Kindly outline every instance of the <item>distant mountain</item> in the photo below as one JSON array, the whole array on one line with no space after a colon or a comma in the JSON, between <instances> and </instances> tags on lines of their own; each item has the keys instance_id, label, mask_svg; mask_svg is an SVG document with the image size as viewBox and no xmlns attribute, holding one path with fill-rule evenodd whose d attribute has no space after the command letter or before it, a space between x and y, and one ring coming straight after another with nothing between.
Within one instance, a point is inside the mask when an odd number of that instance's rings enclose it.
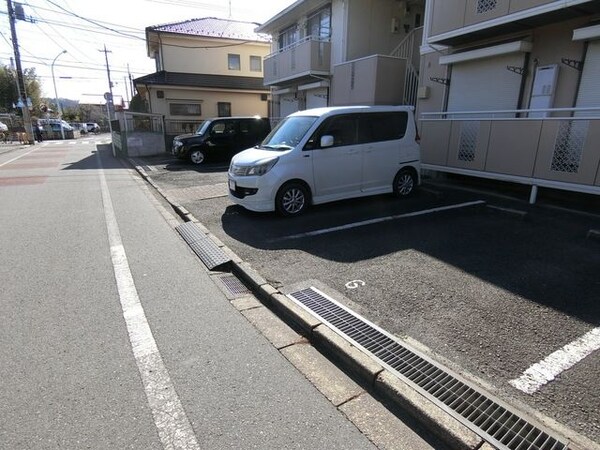
<instances>
[{"instance_id":1,"label":"distant mountain","mask_svg":"<svg viewBox=\"0 0 600 450\"><path fill-rule=\"evenodd\" d=\"M59 98L61 106L64 109L72 108L74 109L78 107L80 103L78 100L74 100L63 98ZM43 98L42 101L47 104L53 104L55 103L55 99L53 98Z\"/></svg>"}]
</instances>

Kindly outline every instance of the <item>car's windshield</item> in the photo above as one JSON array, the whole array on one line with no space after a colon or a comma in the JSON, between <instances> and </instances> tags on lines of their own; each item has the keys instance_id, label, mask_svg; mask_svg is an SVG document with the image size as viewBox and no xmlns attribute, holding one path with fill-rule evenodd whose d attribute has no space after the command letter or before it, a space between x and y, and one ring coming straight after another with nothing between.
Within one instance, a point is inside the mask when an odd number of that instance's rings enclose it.
<instances>
[{"instance_id":1,"label":"car's windshield","mask_svg":"<svg viewBox=\"0 0 600 450\"><path fill-rule=\"evenodd\" d=\"M201 122L197 129L195 133L196 134L200 135L205 133L207 130L211 122L209 121L205 121Z\"/></svg>"},{"instance_id":2,"label":"car's windshield","mask_svg":"<svg viewBox=\"0 0 600 450\"><path fill-rule=\"evenodd\" d=\"M317 119L317 117L311 116L295 116L286 118L275 127L263 141L260 147L265 149L281 151L295 147L302 139Z\"/></svg>"}]
</instances>

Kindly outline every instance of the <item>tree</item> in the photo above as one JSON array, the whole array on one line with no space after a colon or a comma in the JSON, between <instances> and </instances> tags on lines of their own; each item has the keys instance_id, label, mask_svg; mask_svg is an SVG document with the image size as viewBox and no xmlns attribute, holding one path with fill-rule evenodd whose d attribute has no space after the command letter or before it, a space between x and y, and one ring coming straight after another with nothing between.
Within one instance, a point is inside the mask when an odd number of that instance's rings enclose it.
<instances>
[{"instance_id":1,"label":"tree","mask_svg":"<svg viewBox=\"0 0 600 450\"><path fill-rule=\"evenodd\" d=\"M135 112L146 113L148 112L148 108L147 101L138 93L136 93L130 102L129 107L129 111Z\"/></svg>"},{"instance_id":2,"label":"tree","mask_svg":"<svg viewBox=\"0 0 600 450\"><path fill-rule=\"evenodd\" d=\"M17 79L16 72L12 69L6 66L0 66L0 112L8 112L14 109L12 105L18 103L18 98ZM24 70L23 75L27 97L31 99L33 111L39 111L39 107L41 102L41 85L34 68L29 68Z\"/></svg>"}]
</instances>

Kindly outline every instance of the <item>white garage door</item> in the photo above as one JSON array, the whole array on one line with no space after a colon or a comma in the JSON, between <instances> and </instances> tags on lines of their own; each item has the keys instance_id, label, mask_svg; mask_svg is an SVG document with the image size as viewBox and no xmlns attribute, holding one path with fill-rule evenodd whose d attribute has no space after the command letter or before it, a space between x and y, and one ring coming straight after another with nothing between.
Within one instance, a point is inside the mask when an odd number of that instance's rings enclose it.
<instances>
[{"instance_id":1,"label":"white garage door","mask_svg":"<svg viewBox=\"0 0 600 450\"><path fill-rule=\"evenodd\" d=\"M588 45L587 51L582 73L576 106L581 108L588 107L596 107L600 108L600 41L591 41ZM577 116L600 116L600 110L595 111L581 112L574 114Z\"/></svg>"},{"instance_id":2,"label":"white garage door","mask_svg":"<svg viewBox=\"0 0 600 450\"><path fill-rule=\"evenodd\" d=\"M518 67L524 67L525 53L513 53L489 58L463 62L453 64L452 68L447 111L478 111L517 110L522 78L521 75L507 69L507 66ZM504 116L513 117L515 114L505 114Z\"/></svg>"},{"instance_id":3,"label":"white garage door","mask_svg":"<svg viewBox=\"0 0 600 450\"><path fill-rule=\"evenodd\" d=\"M279 99L280 103L280 118L284 118L288 115L293 113L299 110L298 105L298 101L295 94L283 94L285 95L280 95Z\"/></svg>"},{"instance_id":4,"label":"white garage door","mask_svg":"<svg viewBox=\"0 0 600 450\"><path fill-rule=\"evenodd\" d=\"M316 89L306 90L306 109L319 108L328 106L328 88L320 88Z\"/></svg>"}]
</instances>

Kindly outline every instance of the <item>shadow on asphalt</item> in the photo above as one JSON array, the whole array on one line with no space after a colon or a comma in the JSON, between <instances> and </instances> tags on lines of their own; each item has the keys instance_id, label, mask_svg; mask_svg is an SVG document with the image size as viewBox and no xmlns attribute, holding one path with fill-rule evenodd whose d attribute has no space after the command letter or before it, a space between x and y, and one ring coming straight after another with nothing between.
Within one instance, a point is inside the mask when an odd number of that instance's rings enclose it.
<instances>
[{"instance_id":1,"label":"shadow on asphalt","mask_svg":"<svg viewBox=\"0 0 600 450\"><path fill-rule=\"evenodd\" d=\"M64 164L62 170L98 170L99 168L98 162L96 154L98 152L102 155L102 169L123 169L123 164L119 159L112 157L112 144L96 144L96 149L90 150L90 155L74 163Z\"/></svg>"},{"instance_id":2,"label":"shadow on asphalt","mask_svg":"<svg viewBox=\"0 0 600 450\"><path fill-rule=\"evenodd\" d=\"M229 206L222 217L222 229L234 239L258 249L273 250L293 249L308 253L326 260L349 264L395 254L409 249L425 254L508 291L561 311L595 325L600 323L600 253L600 241L585 238L589 229L600 226L598 219L574 216L569 214L532 207L526 221L482 206L390 221L321 235L282 240L273 239L322 228L324 217L328 218L328 226L353 222L439 206L442 201L428 198L426 193L420 192L417 196L404 201L385 196L336 203L310 208L304 216L292 219L281 218L274 213L251 213L238 206ZM456 197L452 203L467 200Z\"/></svg>"},{"instance_id":3,"label":"shadow on asphalt","mask_svg":"<svg viewBox=\"0 0 600 450\"><path fill-rule=\"evenodd\" d=\"M228 163L218 162L220 163L208 163L200 165L195 165L191 163L184 161L178 161L176 162L171 162L165 165L164 169L168 171L194 171L200 173L206 173L221 172L228 169L229 166Z\"/></svg>"}]
</instances>

